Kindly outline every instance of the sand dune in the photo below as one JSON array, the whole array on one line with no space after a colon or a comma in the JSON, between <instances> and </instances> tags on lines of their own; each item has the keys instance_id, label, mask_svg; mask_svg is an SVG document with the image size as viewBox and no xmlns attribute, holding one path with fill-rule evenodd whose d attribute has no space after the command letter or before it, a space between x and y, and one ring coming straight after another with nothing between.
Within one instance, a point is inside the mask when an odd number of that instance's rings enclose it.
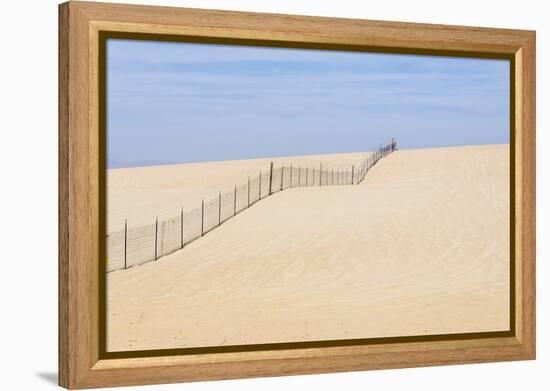
<instances>
[{"instance_id":1,"label":"sand dune","mask_svg":"<svg viewBox=\"0 0 550 391\"><path fill-rule=\"evenodd\" d=\"M321 163L326 169L343 170L350 169L353 164L357 165L371 153L356 153L279 157L256 159L183 164L116 169L109 169L107 178L108 233L123 228L126 218L130 227L153 223L158 215L160 220L178 216L181 209L190 210L200 205L202 199L208 199L216 197L219 191L231 190L234 186L246 183L247 179L258 176L261 170L264 174L268 174L270 162L274 163L275 169L283 164L313 168L318 168Z\"/></svg>"},{"instance_id":2,"label":"sand dune","mask_svg":"<svg viewBox=\"0 0 550 391\"><path fill-rule=\"evenodd\" d=\"M108 350L112 351L377 337L507 330L509 320L509 145L491 145L418 150L401 150L385 158L370 171L362 185L289 189L265 199L183 249L161 259L141 266L108 274ZM197 179L208 165L194 165ZM244 161L254 170L266 162ZM149 185L156 189L153 174L149 174Z\"/></svg>"}]
</instances>

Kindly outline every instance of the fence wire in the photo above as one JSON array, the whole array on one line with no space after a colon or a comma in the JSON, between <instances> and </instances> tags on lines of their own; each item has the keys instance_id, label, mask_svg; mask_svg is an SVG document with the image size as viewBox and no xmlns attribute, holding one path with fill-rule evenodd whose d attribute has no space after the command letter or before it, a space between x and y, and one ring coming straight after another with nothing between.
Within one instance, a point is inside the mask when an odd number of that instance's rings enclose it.
<instances>
[{"instance_id":1,"label":"fence wire","mask_svg":"<svg viewBox=\"0 0 550 391\"><path fill-rule=\"evenodd\" d=\"M156 224L151 224L139 227L135 227L127 230L127 249L126 251L127 255L125 262L126 267L136 266L149 261L155 259L156 249Z\"/></svg>"},{"instance_id":2,"label":"fence wire","mask_svg":"<svg viewBox=\"0 0 550 391\"><path fill-rule=\"evenodd\" d=\"M184 245L191 242L196 239L202 236L202 208L198 207L194 209L185 213L183 217L184 225L183 223Z\"/></svg>"},{"instance_id":3,"label":"fence wire","mask_svg":"<svg viewBox=\"0 0 550 391\"><path fill-rule=\"evenodd\" d=\"M203 226L201 232L203 235L219 225L220 223L219 205L219 201L217 198L203 203L204 207L203 214L203 220L202 224Z\"/></svg>"},{"instance_id":4,"label":"fence wire","mask_svg":"<svg viewBox=\"0 0 550 391\"><path fill-rule=\"evenodd\" d=\"M158 223L157 232L157 258L161 256L167 255L183 247L182 238L181 221L181 215Z\"/></svg>"},{"instance_id":5,"label":"fence wire","mask_svg":"<svg viewBox=\"0 0 550 391\"><path fill-rule=\"evenodd\" d=\"M358 165L354 165L347 170L324 169L322 165L316 167L284 166L274 167L272 162L268 172L259 171L258 176L248 179L246 183L235 186L233 190L219 193L218 197L208 200L203 200L199 206L172 218L137 227L129 227L109 233L106 240L107 254L107 272L125 269L158 259L182 248L191 242L207 233L267 196L289 188L319 186L355 185L361 183L370 169L383 157L397 150L397 143L393 138L390 143L375 150Z\"/></svg>"}]
</instances>

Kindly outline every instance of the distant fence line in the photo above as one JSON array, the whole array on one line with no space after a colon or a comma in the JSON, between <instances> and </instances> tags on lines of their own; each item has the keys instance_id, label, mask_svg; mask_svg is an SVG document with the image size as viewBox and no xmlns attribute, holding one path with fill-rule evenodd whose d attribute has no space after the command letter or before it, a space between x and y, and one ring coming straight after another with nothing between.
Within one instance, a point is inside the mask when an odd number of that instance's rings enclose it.
<instances>
[{"instance_id":1,"label":"distant fence line","mask_svg":"<svg viewBox=\"0 0 550 391\"><path fill-rule=\"evenodd\" d=\"M181 211L179 215L162 221L157 220L151 224L129 228L126 219L124 228L107 234L107 272L125 269L158 259L182 248L194 240L203 236L226 221L268 196L289 188L319 186L355 185L363 181L367 173L379 160L397 149L397 143L393 138L390 143L377 149L358 165L353 165L347 170L323 169L322 164L317 168L313 168L289 165L275 168L272 161L268 172L264 173L260 171L258 176L254 178L249 177L247 182L227 192L219 192L218 196L207 201L203 200L199 206L189 211Z\"/></svg>"}]
</instances>

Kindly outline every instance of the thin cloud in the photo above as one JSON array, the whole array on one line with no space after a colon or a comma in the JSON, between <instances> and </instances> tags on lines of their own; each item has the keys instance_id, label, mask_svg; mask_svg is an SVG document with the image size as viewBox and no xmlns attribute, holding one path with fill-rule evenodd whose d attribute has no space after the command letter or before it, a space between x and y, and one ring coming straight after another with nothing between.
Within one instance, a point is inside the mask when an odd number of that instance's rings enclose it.
<instances>
[{"instance_id":1,"label":"thin cloud","mask_svg":"<svg viewBox=\"0 0 550 391\"><path fill-rule=\"evenodd\" d=\"M496 60L338 52L211 45L175 44L116 40L108 43L108 128L109 158L122 164L134 161L189 161L251 157L261 153L272 156L300 152L295 145L290 146L269 136L275 133L283 141L285 132L306 143L316 134L326 135L326 139L317 136L315 143L303 144L303 153L336 152L354 149L366 126L378 126L381 130L370 135L372 146L389 136L383 132L390 127L403 145L424 146L447 144L503 143L508 141L509 83L509 65L506 61ZM252 134L263 134L255 143L235 142ZM469 128L460 138L453 134L458 128L457 123ZM331 134L345 135L337 145L331 141ZM416 129L414 134L403 129ZM435 137L433 129L440 129Z\"/></svg>"}]
</instances>

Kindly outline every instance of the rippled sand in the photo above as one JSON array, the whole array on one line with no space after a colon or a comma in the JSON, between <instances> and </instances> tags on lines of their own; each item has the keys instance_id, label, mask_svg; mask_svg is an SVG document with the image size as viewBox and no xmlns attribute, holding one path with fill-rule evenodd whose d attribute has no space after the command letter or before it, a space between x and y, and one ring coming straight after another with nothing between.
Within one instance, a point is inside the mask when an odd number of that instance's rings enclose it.
<instances>
[{"instance_id":1,"label":"rippled sand","mask_svg":"<svg viewBox=\"0 0 550 391\"><path fill-rule=\"evenodd\" d=\"M509 320L509 145L490 145L416 150L401 150L383 159L369 172L365 181L356 186L293 188L268 197L180 251L141 266L108 274L108 351L323 340L507 330ZM161 196L147 201L151 210L193 188L195 193L208 190L201 181L212 180L213 191L265 166L270 159L112 170L109 183L118 199L112 206L125 204L129 212L153 193ZM141 170L141 190L131 193L124 203L124 188L131 188L132 171ZM225 164L227 172L223 175L210 166ZM364 156L349 154L346 166ZM191 173L188 186L178 168Z\"/></svg>"}]
</instances>

